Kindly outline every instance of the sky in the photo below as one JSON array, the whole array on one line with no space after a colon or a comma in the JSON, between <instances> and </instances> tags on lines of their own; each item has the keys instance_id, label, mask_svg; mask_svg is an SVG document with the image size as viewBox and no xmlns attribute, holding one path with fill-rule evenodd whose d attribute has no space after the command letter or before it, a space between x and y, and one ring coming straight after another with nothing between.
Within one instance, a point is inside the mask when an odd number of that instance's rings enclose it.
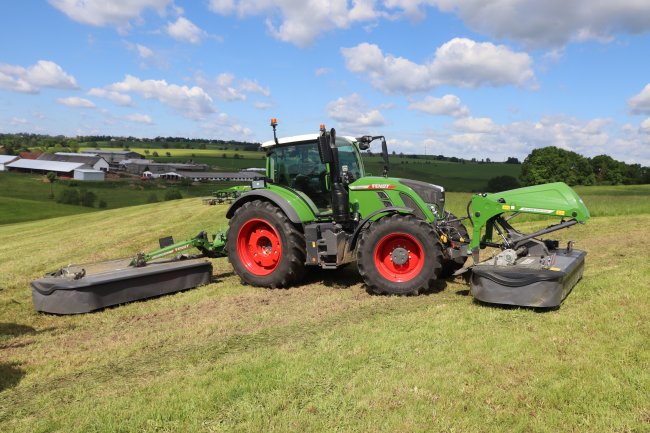
<instances>
[{"instance_id":1,"label":"sky","mask_svg":"<svg viewBox=\"0 0 650 433\"><path fill-rule=\"evenodd\" d=\"M591 157L605 153L622 161L650 166L650 1L646 0L351 0L27 0L2 2L0 6L0 132L24 132L57 135L169 136L264 142L272 137L269 118L278 117L280 137L317 132L320 124L336 128L339 135L386 135L390 151L503 161L508 157L525 158L533 149L552 145Z\"/></svg>"}]
</instances>

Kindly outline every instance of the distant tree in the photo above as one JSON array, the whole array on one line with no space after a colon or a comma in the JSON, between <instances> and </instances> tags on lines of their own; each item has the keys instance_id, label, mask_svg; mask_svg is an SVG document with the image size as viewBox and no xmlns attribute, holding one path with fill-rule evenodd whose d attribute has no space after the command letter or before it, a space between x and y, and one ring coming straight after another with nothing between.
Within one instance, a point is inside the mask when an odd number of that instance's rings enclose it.
<instances>
[{"instance_id":1,"label":"distant tree","mask_svg":"<svg viewBox=\"0 0 650 433\"><path fill-rule=\"evenodd\" d=\"M107 203L104 199L100 199L98 203L98 208L103 209L107 208Z\"/></svg>"},{"instance_id":2,"label":"distant tree","mask_svg":"<svg viewBox=\"0 0 650 433\"><path fill-rule=\"evenodd\" d=\"M223 153L222 155L222 159L223 157L224 159L228 157L229 156L225 153Z\"/></svg>"},{"instance_id":3,"label":"distant tree","mask_svg":"<svg viewBox=\"0 0 650 433\"><path fill-rule=\"evenodd\" d=\"M241 155L237 153L236 152L233 156L234 159L240 159L241 157Z\"/></svg>"},{"instance_id":4,"label":"distant tree","mask_svg":"<svg viewBox=\"0 0 650 433\"><path fill-rule=\"evenodd\" d=\"M164 200L167 201L179 199L183 199L182 195L179 190L173 189L168 189L165 193Z\"/></svg>"},{"instance_id":5,"label":"distant tree","mask_svg":"<svg viewBox=\"0 0 650 433\"><path fill-rule=\"evenodd\" d=\"M94 207L94 204L97 200L97 195L91 191L81 190L80 195L80 204L85 207Z\"/></svg>"},{"instance_id":6,"label":"distant tree","mask_svg":"<svg viewBox=\"0 0 650 433\"><path fill-rule=\"evenodd\" d=\"M159 155L157 151L154 151L152 154L153 157L159 157Z\"/></svg>"},{"instance_id":7,"label":"distant tree","mask_svg":"<svg viewBox=\"0 0 650 433\"><path fill-rule=\"evenodd\" d=\"M168 157L171 157L171 153L168 151L164 154Z\"/></svg>"},{"instance_id":8,"label":"distant tree","mask_svg":"<svg viewBox=\"0 0 650 433\"><path fill-rule=\"evenodd\" d=\"M57 202L62 204L79 205L80 201L80 197L79 190L72 188L68 188L61 191L57 200Z\"/></svg>"},{"instance_id":9,"label":"distant tree","mask_svg":"<svg viewBox=\"0 0 650 433\"><path fill-rule=\"evenodd\" d=\"M150 150L149 149L145 149L144 151L145 155L149 155L150 154Z\"/></svg>"},{"instance_id":10,"label":"distant tree","mask_svg":"<svg viewBox=\"0 0 650 433\"><path fill-rule=\"evenodd\" d=\"M591 159L591 163L596 179L599 183L607 183L615 185L623 183L627 169L626 164L615 160L611 157L607 155L599 155Z\"/></svg>"},{"instance_id":11,"label":"distant tree","mask_svg":"<svg viewBox=\"0 0 650 433\"><path fill-rule=\"evenodd\" d=\"M518 158L514 157L508 157L506 161L507 164L520 164L520 162Z\"/></svg>"},{"instance_id":12,"label":"distant tree","mask_svg":"<svg viewBox=\"0 0 650 433\"><path fill-rule=\"evenodd\" d=\"M50 198L54 198L53 185L55 181L56 183L57 177L57 176L55 172L48 172L46 176L47 179L50 185L51 191Z\"/></svg>"},{"instance_id":13,"label":"distant tree","mask_svg":"<svg viewBox=\"0 0 650 433\"><path fill-rule=\"evenodd\" d=\"M499 192L519 188L521 185L514 176L503 175L505 176L500 176L494 177L489 180L487 184L487 192Z\"/></svg>"},{"instance_id":14,"label":"distant tree","mask_svg":"<svg viewBox=\"0 0 650 433\"><path fill-rule=\"evenodd\" d=\"M596 180L590 163L588 159L574 152L558 148L553 146L543 148L535 149L527 156L522 165L520 178L525 185L534 185L552 182L564 182L570 185L593 185Z\"/></svg>"}]
</instances>

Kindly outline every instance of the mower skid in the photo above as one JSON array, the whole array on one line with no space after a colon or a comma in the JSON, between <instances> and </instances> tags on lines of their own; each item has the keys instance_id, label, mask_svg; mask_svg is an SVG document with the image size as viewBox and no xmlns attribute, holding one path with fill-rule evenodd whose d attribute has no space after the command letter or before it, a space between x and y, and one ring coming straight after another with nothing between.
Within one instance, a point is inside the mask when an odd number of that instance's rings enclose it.
<instances>
[{"instance_id":1,"label":"mower skid","mask_svg":"<svg viewBox=\"0 0 650 433\"><path fill-rule=\"evenodd\" d=\"M129 266L130 259L126 259L81 266L71 266L31 282L33 306L38 311L57 314L74 314L85 313L107 307L184 290L209 283L212 273L212 264L204 260L189 260L158 262L152 262L143 267L135 267Z\"/></svg>"},{"instance_id":2,"label":"mower skid","mask_svg":"<svg viewBox=\"0 0 650 433\"><path fill-rule=\"evenodd\" d=\"M529 264L533 262L539 262L539 258L525 257L518 259L516 264L509 266L498 266L491 264L480 263L472 268L472 274L470 280L470 289L472 294L477 300L488 303L545 308L558 307L581 278L583 274L586 252L578 250L566 251L553 251L555 263L547 269L539 266Z\"/></svg>"}]
</instances>

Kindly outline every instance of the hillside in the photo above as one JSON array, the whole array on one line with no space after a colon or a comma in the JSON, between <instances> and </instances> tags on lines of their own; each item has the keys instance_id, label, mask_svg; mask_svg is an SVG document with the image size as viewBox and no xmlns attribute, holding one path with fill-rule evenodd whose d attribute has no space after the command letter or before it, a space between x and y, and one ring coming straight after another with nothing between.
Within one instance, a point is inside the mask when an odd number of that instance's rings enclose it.
<instances>
[{"instance_id":1,"label":"hillside","mask_svg":"<svg viewBox=\"0 0 650 433\"><path fill-rule=\"evenodd\" d=\"M588 252L585 276L559 310L551 311L491 307L474 302L461 282L441 282L436 293L417 297L380 297L367 294L353 264L339 271L312 271L305 284L285 290L268 290L241 285L225 258L213 260L215 275L213 284L188 291L80 316L57 316L34 313L31 305L29 281L59 266L129 256L140 250L155 248L158 238L172 233L178 240L195 235L200 229L225 227L225 206L204 206L197 198L0 226L0 406L0 432L231 431L575 431L644 431L650 428L648 393L650 386L650 314L648 250L629 247L633 239L646 239L650 225L650 188L580 189L588 207L598 210L588 224L559 232L562 240L573 239ZM462 215L468 194L448 194L451 210Z\"/></svg>"}]
</instances>

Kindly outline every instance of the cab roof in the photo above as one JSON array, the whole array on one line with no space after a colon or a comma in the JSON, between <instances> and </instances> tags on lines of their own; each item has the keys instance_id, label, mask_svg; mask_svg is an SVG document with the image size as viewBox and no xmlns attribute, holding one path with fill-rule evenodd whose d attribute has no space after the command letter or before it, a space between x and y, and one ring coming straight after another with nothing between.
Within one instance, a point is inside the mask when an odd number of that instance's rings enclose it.
<instances>
[{"instance_id":1,"label":"cab roof","mask_svg":"<svg viewBox=\"0 0 650 433\"><path fill-rule=\"evenodd\" d=\"M296 144L306 142L316 141L319 137L319 134L311 133L313 134L306 134L288 137L278 138L279 145L283 145ZM263 148L270 148L276 146L275 140L270 140L265 142L260 146ZM355 137L347 136L340 136L336 139L344 139L348 142L353 143L357 141Z\"/></svg>"}]
</instances>

